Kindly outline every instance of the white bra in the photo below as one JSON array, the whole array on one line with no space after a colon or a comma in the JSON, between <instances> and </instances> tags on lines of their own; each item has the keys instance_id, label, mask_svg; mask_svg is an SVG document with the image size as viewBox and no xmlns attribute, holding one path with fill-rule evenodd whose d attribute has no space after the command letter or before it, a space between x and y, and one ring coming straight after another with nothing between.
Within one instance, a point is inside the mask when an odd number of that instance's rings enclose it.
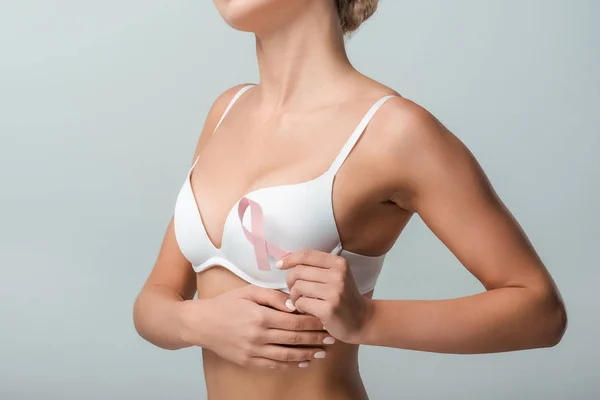
<instances>
[{"instance_id":1,"label":"white bra","mask_svg":"<svg viewBox=\"0 0 600 400\"><path fill-rule=\"evenodd\" d=\"M285 184L257 189L243 195L230 210L225 221L220 249L213 244L207 233L191 187L190 175L199 158L194 161L178 194L174 212L174 229L177 242L182 253L191 264L195 272L199 273L213 266L222 266L251 284L276 289L289 293L286 283L286 276L289 271L282 271L275 268L275 262L286 253L306 249L313 249L338 255L346 259L360 293L367 293L374 288L386 255L374 256L361 255L343 249L333 212L332 195L334 177L378 108L388 99L396 95L387 95L372 105L342 148L328 170L314 179L296 184ZM245 91L255 85L251 84L244 87L237 92L228 105L213 132L217 129L234 103Z\"/></svg>"}]
</instances>

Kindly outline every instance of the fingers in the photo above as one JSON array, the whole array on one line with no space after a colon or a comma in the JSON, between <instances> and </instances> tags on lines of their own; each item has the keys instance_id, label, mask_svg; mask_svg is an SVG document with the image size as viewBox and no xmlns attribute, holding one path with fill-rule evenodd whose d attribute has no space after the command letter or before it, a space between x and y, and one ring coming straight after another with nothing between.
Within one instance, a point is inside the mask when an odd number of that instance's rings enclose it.
<instances>
[{"instance_id":1,"label":"fingers","mask_svg":"<svg viewBox=\"0 0 600 400\"><path fill-rule=\"evenodd\" d=\"M310 361L292 362L286 362L273 360L261 357L251 357L243 366L251 366L259 368L265 368L277 370L287 370L291 368L305 368L309 366Z\"/></svg>"},{"instance_id":2,"label":"fingers","mask_svg":"<svg viewBox=\"0 0 600 400\"><path fill-rule=\"evenodd\" d=\"M303 296L296 300L295 305L296 309L300 312L310 314L316 317L320 320L328 321L333 315L334 311L334 305L330 302L318 299Z\"/></svg>"},{"instance_id":3,"label":"fingers","mask_svg":"<svg viewBox=\"0 0 600 400\"><path fill-rule=\"evenodd\" d=\"M335 290L333 286L324 283L314 282L302 280L298 280L291 288L290 293L290 299L293 304L302 296L320 299L325 300L334 296L335 294Z\"/></svg>"},{"instance_id":4,"label":"fingers","mask_svg":"<svg viewBox=\"0 0 600 400\"><path fill-rule=\"evenodd\" d=\"M320 358L325 358L326 353L323 349L319 348L288 347L276 345L266 345L260 347L256 356L278 361L288 362L297 362L308 361Z\"/></svg>"},{"instance_id":5,"label":"fingers","mask_svg":"<svg viewBox=\"0 0 600 400\"><path fill-rule=\"evenodd\" d=\"M316 267L329 269L344 265L347 263L344 258L333 254L315 250L307 250L309 249L290 253L280 259L280 263L276 264L277 268L284 270L289 269L301 264L308 265Z\"/></svg>"},{"instance_id":6,"label":"fingers","mask_svg":"<svg viewBox=\"0 0 600 400\"><path fill-rule=\"evenodd\" d=\"M336 341L327 331L294 331L275 329L270 329L265 332L264 342L268 344L295 345L315 345L320 346L324 344L332 344Z\"/></svg>"},{"instance_id":7,"label":"fingers","mask_svg":"<svg viewBox=\"0 0 600 400\"><path fill-rule=\"evenodd\" d=\"M300 264L296 266L290 270L286 277L286 282L287 286L291 289L294 285L296 281L300 280L318 282L324 283L328 283L328 270L322 268L305 265Z\"/></svg>"},{"instance_id":8,"label":"fingers","mask_svg":"<svg viewBox=\"0 0 600 400\"><path fill-rule=\"evenodd\" d=\"M294 309L286 306L286 302L289 298L286 294L278 290L264 288L254 285L248 285L243 288L243 297L263 306L269 306L280 311L289 312L287 313L294 311Z\"/></svg>"},{"instance_id":9,"label":"fingers","mask_svg":"<svg viewBox=\"0 0 600 400\"><path fill-rule=\"evenodd\" d=\"M267 308L265 315L265 326L282 330L297 331L318 331L323 330L323 324L320 319L312 315L291 314L285 313L280 313L275 310L268 310Z\"/></svg>"}]
</instances>

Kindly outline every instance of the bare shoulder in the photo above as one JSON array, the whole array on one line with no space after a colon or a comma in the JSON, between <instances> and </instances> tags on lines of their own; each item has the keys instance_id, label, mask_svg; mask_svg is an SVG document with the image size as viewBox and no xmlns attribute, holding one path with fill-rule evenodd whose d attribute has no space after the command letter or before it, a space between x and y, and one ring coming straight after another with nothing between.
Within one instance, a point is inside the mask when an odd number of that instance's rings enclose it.
<instances>
[{"instance_id":1,"label":"bare shoulder","mask_svg":"<svg viewBox=\"0 0 600 400\"><path fill-rule=\"evenodd\" d=\"M471 183L470 188L477 191L483 196L488 197L493 196L491 186L474 156L464 143L434 115L427 109L415 102L404 97L395 97L388 100L374 121L380 156L389 178L389 183L394 189L399 205L416 212L418 201L427 191L434 190L445 178L452 179L456 184L458 181Z\"/></svg>"},{"instance_id":2,"label":"bare shoulder","mask_svg":"<svg viewBox=\"0 0 600 400\"><path fill-rule=\"evenodd\" d=\"M241 83L228 88L218 95L212 103L210 109L209 109L194 152L193 160L195 159L204 147L212 132L215 128L219 120L225 111L228 105L238 91L247 85L251 85L253 83Z\"/></svg>"},{"instance_id":3,"label":"bare shoulder","mask_svg":"<svg viewBox=\"0 0 600 400\"><path fill-rule=\"evenodd\" d=\"M244 87L249 85L253 85L253 83L246 82L248 83L241 83L234 86L228 88L218 95L215 100L214 100L208 113L208 117L212 120L217 120L211 125L215 125L229 103L235 95L240 90Z\"/></svg>"},{"instance_id":4,"label":"bare shoulder","mask_svg":"<svg viewBox=\"0 0 600 400\"><path fill-rule=\"evenodd\" d=\"M362 91L368 93L370 98L379 98L389 95L393 95L377 111L370 124L371 129L369 135L375 135L378 142L384 143L391 152L406 151L412 153L416 150L425 150L432 141L457 140L451 132L428 110L416 102L404 96L398 91L369 78L368 84L364 85Z\"/></svg>"},{"instance_id":5,"label":"bare shoulder","mask_svg":"<svg viewBox=\"0 0 600 400\"><path fill-rule=\"evenodd\" d=\"M390 145L390 152L400 155L406 152L412 155L421 156L429 154L440 146L456 145L460 140L447 128L428 110L414 101L404 97L394 97L389 99L379 113L377 125L378 135Z\"/></svg>"}]
</instances>

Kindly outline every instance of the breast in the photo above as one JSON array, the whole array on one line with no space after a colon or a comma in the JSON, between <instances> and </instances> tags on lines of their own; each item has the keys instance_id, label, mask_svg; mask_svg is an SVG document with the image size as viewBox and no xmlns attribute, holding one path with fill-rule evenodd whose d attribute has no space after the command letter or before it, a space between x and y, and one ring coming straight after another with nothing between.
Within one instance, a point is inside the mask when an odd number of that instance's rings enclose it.
<instances>
[{"instance_id":1,"label":"breast","mask_svg":"<svg viewBox=\"0 0 600 400\"><path fill-rule=\"evenodd\" d=\"M333 213L331 195L331 177L321 176L311 181L293 185L284 185L260 189L250 193L246 196L260 206L264 219L264 232L266 240L288 251L296 251L306 249L312 249L329 252L339 245L340 241ZM227 245L236 242L243 232L239 223L233 222L227 226ZM243 225L247 230L252 228L252 214L249 208L243 215ZM231 214L231 219L235 220L239 216Z\"/></svg>"},{"instance_id":2,"label":"breast","mask_svg":"<svg viewBox=\"0 0 600 400\"><path fill-rule=\"evenodd\" d=\"M339 246L339 237L333 214L331 200L331 177L323 175L315 179L300 184L282 185L258 189L243 196L259 205L262 212L265 240L288 252L311 249L328 252L335 251ZM256 249L244 232L244 226L248 231L253 232L252 213L248 208L241 219L237 212L241 199L237 201L228 214L223 230L221 247L217 248L210 242L197 210L193 194L186 180L180 191L175 207L174 220L175 235L182 254L188 259L197 273L215 266L224 267L248 282L267 287L281 289L287 289L285 281L288 271L281 271L275 268L275 262L279 259L271 255L267 257L268 265L267 269L261 269L257 260Z\"/></svg>"},{"instance_id":3,"label":"breast","mask_svg":"<svg viewBox=\"0 0 600 400\"><path fill-rule=\"evenodd\" d=\"M276 186L262 189L249 193L246 197L259 206L262 213L265 242L286 252L293 252L306 249L312 249L327 252L334 251L339 244L339 238L332 212L329 180L323 176L314 180L300 184ZM258 281L275 285L286 290L285 278L289 272L276 269L275 264L278 259L278 254L269 252L267 259L268 265L261 268L257 254L257 248L244 232L243 227L253 234L259 233L256 224L253 224L253 208L247 208L241 219L237 213L230 214L223 241L222 256Z\"/></svg>"},{"instance_id":4,"label":"breast","mask_svg":"<svg viewBox=\"0 0 600 400\"><path fill-rule=\"evenodd\" d=\"M259 236L268 243L286 252L292 252L309 249L337 254L347 259L359 289L362 294L373 289L383 263L384 256L374 257L357 254L342 249L339 233L335 221L332 203L332 191L333 177L325 174L310 181L298 184L282 185L259 189L247 194L235 203L226 218L223 230L221 247L217 248L213 245L207 235L198 212L193 194L188 182L184 183L177 199L174 217L174 228L178 244L183 254L190 262L197 274L216 266L222 266L246 282L264 287L288 291L286 278L289 271L282 271L275 268L275 264L279 257L268 253L265 259L258 256L262 247L248 233L258 235L255 217L261 213L263 233ZM239 216L241 202L245 197L260 208L260 213L254 213L250 207Z\"/></svg>"},{"instance_id":5,"label":"breast","mask_svg":"<svg viewBox=\"0 0 600 400\"><path fill-rule=\"evenodd\" d=\"M178 194L175 205L173 217L174 221L174 231L177 243L184 257L193 265L198 265L214 256L213 246L205 232L202 220L198 212L196 202L187 178L183 184Z\"/></svg>"}]
</instances>

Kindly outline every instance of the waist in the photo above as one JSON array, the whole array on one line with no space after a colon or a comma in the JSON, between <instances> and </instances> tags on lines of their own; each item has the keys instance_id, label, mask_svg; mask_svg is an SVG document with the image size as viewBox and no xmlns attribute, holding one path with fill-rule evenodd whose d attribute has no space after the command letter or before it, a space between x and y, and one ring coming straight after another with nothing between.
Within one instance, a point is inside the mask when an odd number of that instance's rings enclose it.
<instances>
[{"instance_id":1,"label":"waist","mask_svg":"<svg viewBox=\"0 0 600 400\"><path fill-rule=\"evenodd\" d=\"M204 373L209 400L227 399L232 400L302 400L306 399L317 400L368 400L358 368L357 353L358 346L339 342L328 347L327 359L313 360L307 368L294 368L286 370L274 370L242 367L222 358L208 349L203 349L203 359Z\"/></svg>"},{"instance_id":2,"label":"waist","mask_svg":"<svg viewBox=\"0 0 600 400\"><path fill-rule=\"evenodd\" d=\"M368 400L358 369L358 345L348 344L339 341L327 347L327 358L313 360L307 368L291 368L287 370L277 370L242 367L221 357L208 349L203 349L203 366L209 400L227 399L232 400L282 400L310 399L319 400ZM211 298L249 284L223 267L213 267L197 275L198 298Z\"/></svg>"}]
</instances>

